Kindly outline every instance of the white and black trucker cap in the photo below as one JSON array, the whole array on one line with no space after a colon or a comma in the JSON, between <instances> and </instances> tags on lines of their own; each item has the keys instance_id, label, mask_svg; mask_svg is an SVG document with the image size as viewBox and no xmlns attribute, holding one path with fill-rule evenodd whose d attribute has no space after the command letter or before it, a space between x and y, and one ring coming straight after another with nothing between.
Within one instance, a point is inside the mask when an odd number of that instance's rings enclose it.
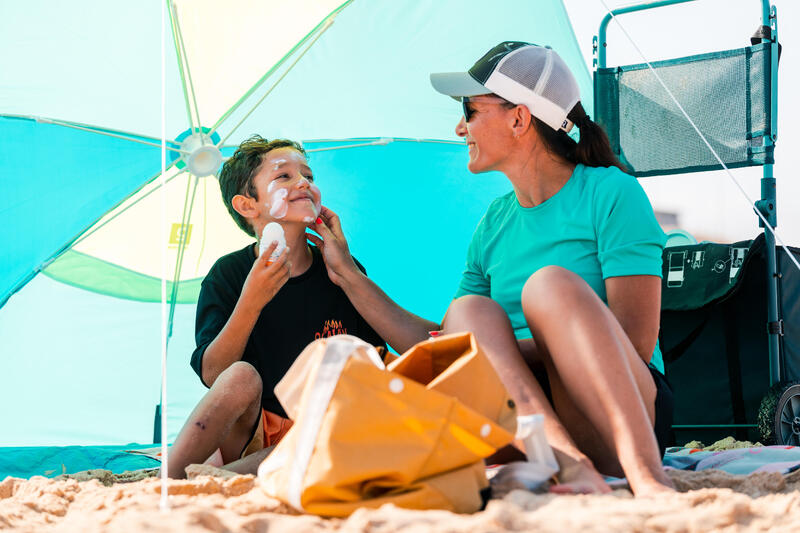
<instances>
[{"instance_id":1,"label":"white and black trucker cap","mask_svg":"<svg viewBox=\"0 0 800 533\"><path fill-rule=\"evenodd\" d=\"M493 93L516 105L525 105L531 114L555 130L570 131L574 123L566 117L580 99L579 86L564 60L551 48L518 41L506 41L492 48L470 68L468 72L436 73L430 75L431 85L439 92L457 99L489 93Z\"/></svg>"}]
</instances>

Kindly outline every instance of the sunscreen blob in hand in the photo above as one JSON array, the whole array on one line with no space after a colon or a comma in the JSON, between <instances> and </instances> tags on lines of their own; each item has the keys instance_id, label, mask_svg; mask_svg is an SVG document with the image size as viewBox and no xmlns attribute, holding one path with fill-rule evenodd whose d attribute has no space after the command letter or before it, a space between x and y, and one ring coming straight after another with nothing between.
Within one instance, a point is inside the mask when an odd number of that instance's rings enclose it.
<instances>
[{"instance_id":1,"label":"sunscreen blob in hand","mask_svg":"<svg viewBox=\"0 0 800 533\"><path fill-rule=\"evenodd\" d=\"M263 254L266 249L270 246L273 241L277 241L279 243L268 259L268 263L274 262L286 247L286 243L284 231L281 225L275 222L269 222L264 228L262 232L259 248L259 255Z\"/></svg>"}]
</instances>

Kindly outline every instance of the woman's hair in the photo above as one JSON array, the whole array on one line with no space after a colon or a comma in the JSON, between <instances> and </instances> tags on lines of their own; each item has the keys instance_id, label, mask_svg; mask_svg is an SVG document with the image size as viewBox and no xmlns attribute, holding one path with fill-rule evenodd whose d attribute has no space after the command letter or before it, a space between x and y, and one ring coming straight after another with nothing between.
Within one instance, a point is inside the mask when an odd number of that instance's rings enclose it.
<instances>
[{"instance_id":1,"label":"woman's hair","mask_svg":"<svg viewBox=\"0 0 800 533\"><path fill-rule=\"evenodd\" d=\"M607 135L603 128L589 118L579 101L568 114L568 118L579 128L580 137L578 143L563 130L555 130L537 118L532 115L535 130L550 153L561 157L572 163L595 167L617 167L625 172L629 172L625 166L621 163L612 149Z\"/></svg>"},{"instance_id":2,"label":"woman's hair","mask_svg":"<svg viewBox=\"0 0 800 533\"><path fill-rule=\"evenodd\" d=\"M233 208L232 200L235 195L245 195L258 200L257 193L253 180L262 164L263 158L267 153L275 149L289 147L305 155L305 151L299 143L286 139L277 139L270 141L258 135L253 135L242 143L230 158L225 162L219 175L219 182L224 202L230 214L239 227L250 236L255 236L255 232L246 219Z\"/></svg>"},{"instance_id":3,"label":"woman's hair","mask_svg":"<svg viewBox=\"0 0 800 533\"><path fill-rule=\"evenodd\" d=\"M609 139L602 127L590 119L579 100L566 117L578 127L580 134L578 143L563 130L555 130L536 117L531 113L533 126L548 152L575 164L580 164L593 167L609 167L614 166L625 172L630 172L619 160L611 148ZM517 106L510 102L506 102L505 107L510 109Z\"/></svg>"}]
</instances>

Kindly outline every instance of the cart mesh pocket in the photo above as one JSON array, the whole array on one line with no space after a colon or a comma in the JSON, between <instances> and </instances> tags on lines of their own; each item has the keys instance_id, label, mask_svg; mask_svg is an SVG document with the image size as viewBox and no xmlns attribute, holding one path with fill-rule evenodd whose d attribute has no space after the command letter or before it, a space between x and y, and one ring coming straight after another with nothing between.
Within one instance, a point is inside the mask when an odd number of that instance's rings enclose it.
<instances>
[{"instance_id":1,"label":"cart mesh pocket","mask_svg":"<svg viewBox=\"0 0 800 533\"><path fill-rule=\"evenodd\" d=\"M770 43L749 47L650 63L726 165L732 168L773 163L773 146L764 140L770 136ZM683 115L645 63L634 65L600 69L595 74L595 110L597 121L607 130L613 150L637 177L721 169L717 160Z\"/></svg>"}]
</instances>

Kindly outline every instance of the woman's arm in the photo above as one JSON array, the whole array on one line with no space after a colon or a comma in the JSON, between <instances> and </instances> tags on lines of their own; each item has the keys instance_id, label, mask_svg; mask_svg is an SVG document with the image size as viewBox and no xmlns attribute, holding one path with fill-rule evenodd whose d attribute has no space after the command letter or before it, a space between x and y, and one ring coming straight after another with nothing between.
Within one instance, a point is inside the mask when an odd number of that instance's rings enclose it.
<instances>
[{"instance_id":1,"label":"woman's arm","mask_svg":"<svg viewBox=\"0 0 800 533\"><path fill-rule=\"evenodd\" d=\"M650 362L658 337L660 317L661 295L661 278L657 276L643 275L630 276L610 277L605 280L608 305L640 356L646 363Z\"/></svg>"},{"instance_id":2,"label":"woman's arm","mask_svg":"<svg viewBox=\"0 0 800 533\"><path fill-rule=\"evenodd\" d=\"M440 325L411 313L398 305L376 284L359 270L353 260L338 217L334 212L323 206L314 228L322 238L306 233L307 238L321 249L330 280L343 290L355 308L371 327L394 349L399 353L403 353L417 343L428 338L428 331L440 329Z\"/></svg>"},{"instance_id":3,"label":"woman's arm","mask_svg":"<svg viewBox=\"0 0 800 533\"><path fill-rule=\"evenodd\" d=\"M411 313L400 306L395 302L375 283L357 269L351 269L342 275L339 284L355 308L367 322L393 349L402 354L417 343L427 339L429 331L440 329L440 325Z\"/></svg>"}]
</instances>

